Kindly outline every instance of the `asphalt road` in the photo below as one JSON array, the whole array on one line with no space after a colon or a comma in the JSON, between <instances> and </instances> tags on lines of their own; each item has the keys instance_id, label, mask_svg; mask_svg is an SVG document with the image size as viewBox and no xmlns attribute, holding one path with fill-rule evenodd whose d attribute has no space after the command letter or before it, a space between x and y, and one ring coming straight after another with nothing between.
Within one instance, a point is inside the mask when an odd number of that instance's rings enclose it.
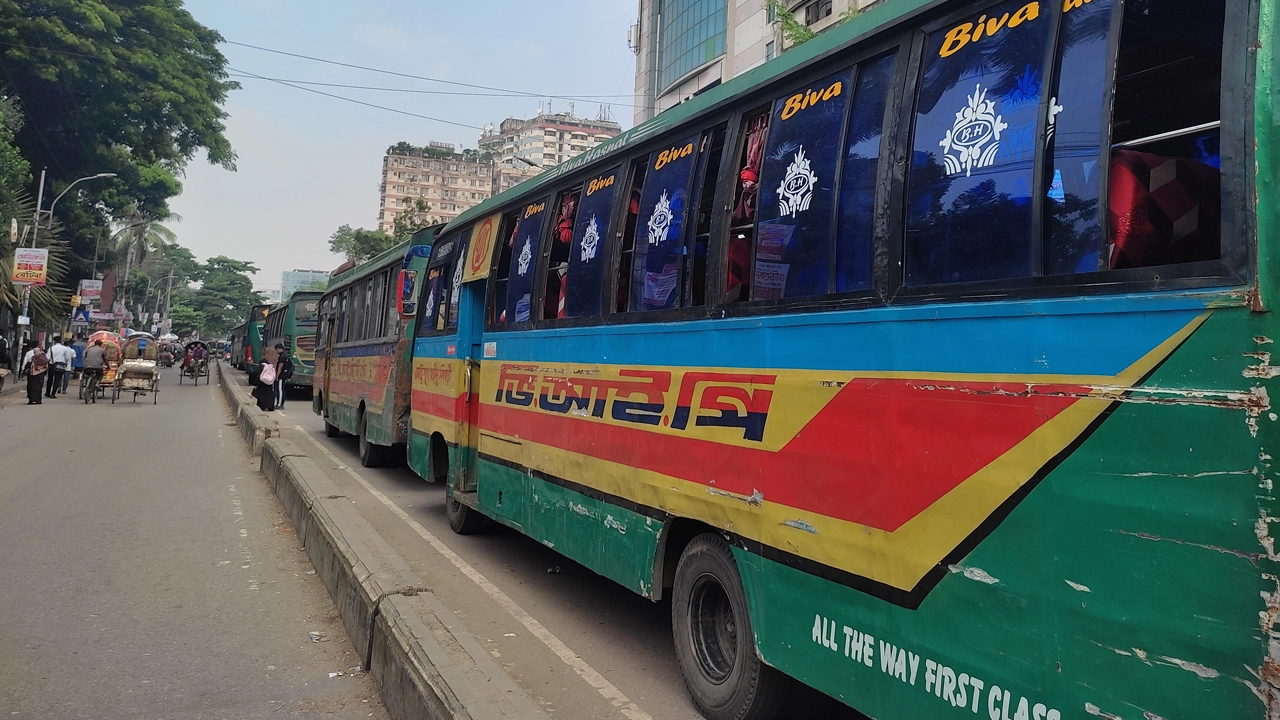
<instances>
[{"instance_id":1,"label":"asphalt road","mask_svg":"<svg viewBox=\"0 0 1280 720\"><path fill-rule=\"evenodd\" d=\"M535 541L499 525L472 537L452 534L445 514L443 485L427 483L407 468L360 468L355 437L325 438L322 420L312 412L309 398L297 397L274 414L283 432L331 478L362 514L496 658L551 717L600 720L696 720L701 718L688 698L674 655L669 602L651 602L596 574ZM630 701L630 708L609 701L534 634L526 623L461 570L459 561L475 570L516 604L519 610L549 631ZM829 706L815 693L799 700L791 716L797 720L851 720L862 716L846 708ZM228 377L244 384L244 374L228 369Z\"/></svg>"},{"instance_id":2,"label":"asphalt road","mask_svg":"<svg viewBox=\"0 0 1280 720\"><path fill-rule=\"evenodd\" d=\"M0 717L217 719L290 717L386 718L370 677L350 670L360 665L327 595L297 543L287 519L250 459L215 386L178 385L176 371L165 371L158 406L148 398L85 406L72 395L28 407L22 394L4 394L0 404ZM320 633L322 642L311 642L310 632Z\"/></svg>"}]
</instances>

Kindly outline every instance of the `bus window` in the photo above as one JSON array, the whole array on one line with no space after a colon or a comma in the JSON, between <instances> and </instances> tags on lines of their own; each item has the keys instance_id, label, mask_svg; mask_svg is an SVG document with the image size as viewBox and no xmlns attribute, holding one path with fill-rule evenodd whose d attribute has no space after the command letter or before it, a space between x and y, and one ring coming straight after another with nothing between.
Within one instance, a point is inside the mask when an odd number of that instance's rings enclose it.
<instances>
[{"instance_id":1,"label":"bus window","mask_svg":"<svg viewBox=\"0 0 1280 720\"><path fill-rule=\"evenodd\" d=\"M629 305L630 292L636 234L638 229L640 201L648 165L648 157L633 161L629 176L627 206L624 224L617 279L617 292L614 303L615 312L626 312Z\"/></svg>"},{"instance_id":2,"label":"bus window","mask_svg":"<svg viewBox=\"0 0 1280 720\"><path fill-rule=\"evenodd\" d=\"M385 281L386 273L382 272L373 277L370 284L372 289L371 296L372 300L369 310L369 337L382 337L384 333L383 320L385 316Z\"/></svg>"},{"instance_id":3,"label":"bus window","mask_svg":"<svg viewBox=\"0 0 1280 720\"><path fill-rule=\"evenodd\" d=\"M449 281L447 329L457 329L464 265L464 260L467 256L467 249L469 245L472 229L469 227L463 231L458 241L458 246L452 252L452 265L445 268Z\"/></svg>"},{"instance_id":4,"label":"bus window","mask_svg":"<svg viewBox=\"0 0 1280 720\"><path fill-rule=\"evenodd\" d=\"M435 332L440 305L440 298L443 292L443 271L439 266L427 270L427 278L424 286L422 314L417 333L419 337L429 336Z\"/></svg>"},{"instance_id":5,"label":"bus window","mask_svg":"<svg viewBox=\"0 0 1280 720\"><path fill-rule=\"evenodd\" d=\"M361 306L361 339L366 340L374 337L373 326L373 322L374 314L371 309L373 306L373 283L371 278L363 280L364 291L363 296L364 300Z\"/></svg>"},{"instance_id":6,"label":"bus window","mask_svg":"<svg viewBox=\"0 0 1280 720\"><path fill-rule=\"evenodd\" d=\"M1217 260L1220 256L1221 208L1219 131L1225 0L1144 0L1125 3L1117 62L1112 124L1113 131L1108 196L1109 206L1108 268L1117 269Z\"/></svg>"},{"instance_id":7,"label":"bus window","mask_svg":"<svg viewBox=\"0 0 1280 720\"><path fill-rule=\"evenodd\" d=\"M691 245L686 251L682 283L685 306L701 306L705 304L707 259L716 192L716 183L720 170L725 139L726 124L722 124L703 134L699 151L702 165L697 181L697 201Z\"/></svg>"},{"instance_id":8,"label":"bus window","mask_svg":"<svg viewBox=\"0 0 1280 720\"><path fill-rule=\"evenodd\" d=\"M684 249L682 241L690 183L697 160L700 137L695 135L678 141L652 153L639 206L639 220L645 224L636 231L643 231L645 242L634 242L630 306L632 311L644 311L674 308L679 305L679 275Z\"/></svg>"},{"instance_id":9,"label":"bus window","mask_svg":"<svg viewBox=\"0 0 1280 720\"><path fill-rule=\"evenodd\" d=\"M518 229L519 215L518 211L503 214L497 237L503 240L498 250L498 259L493 278L493 297L488 312L487 318L488 322L500 325L505 323L505 313L509 276L515 233Z\"/></svg>"},{"instance_id":10,"label":"bus window","mask_svg":"<svg viewBox=\"0 0 1280 720\"><path fill-rule=\"evenodd\" d=\"M844 292L869 289L871 285L875 203L881 141L889 89L896 53L891 53L880 58L862 63L859 67L846 138L840 192L839 230L835 250L835 292Z\"/></svg>"},{"instance_id":11,"label":"bus window","mask_svg":"<svg viewBox=\"0 0 1280 720\"><path fill-rule=\"evenodd\" d=\"M800 87L775 101L770 124L770 131L760 175L758 219L754 258L752 300L819 295L829 292L831 259L830 248L836 178L840 157L839 145L829 139L839 137L852 88L850 70L845 70Z\"/></svg>"},{"instance_id":12,"label":"bus window","mask_svg":"<svg viewBox=\"0 0 1280 720\"><path fill-rule=\"evenodd\" d=\"M343 290L340 295L337 332L338 342L348 342L349 319L348 290Z\"/></svg>"},{"instance_id":13,"label":"bus window","mask_svg":"<svg viewBox=\"0 0 1280 720\"><path fill-rule=\"evenodd\" d=\"M908 286L1026 277L1031 275L1032 192L1037 128L1050 13L1039 14L1040 4L1011 0L982 12L993 28L1005 16L1004 28L975 40L961 30L982 18L974 17L937 30L926 39L914 130L914 150L908 179L905 276Z\"/></svg>"},{"instance_id":14,"label":"bus window","mask_svg":"<svg viewBox=\"0 0 1280 720\"><path fill-rule=\"evenodd\" d=\"M604 261L607 256L602 246L608 237L611 216L621 167L617 166L586 181L568 258L569 268L565 298L565 317L592 317L601 315L601 303Z\"/></svg>"},{"instance_id":15,"label":"bus window","mask_svg":"<svg viewBox=\"0 0 1280 720\"><path fill-rule=\"evenodd\" d=\"M544 198L526 205L523 209L513 238L511 268L507 290L505 316L499 320L504 323L524 323L532 318L532 296L543 221L547 214L550 198Z\"/></svg>"},{"instance_id":16,"label":"bus window","mask_svg":"<svg viewBox=\"0 0 1280 720\"><path fill-rule=\"evenodd\" d=\"M750 297L750 282L751 254L755 236L755 225L759 188L759 176L768 129L769 113L765 108L747 115L743 122L743 146L739 154L741 166L736 184L735 197L730 223L730 235L727 245L726 302L747 301Z\"/></svg>"},{"instance_id":17,"label":"bus window","mask_svg":"<svg viewBox=\"0 0 1280 720\"><path fill-rule=\"evenodd\" d=\"M547 320L566 316L565 280L569 270L569 252L581 197L581 186L560 193L556 203L556 216L552 226L547 251L549 255L543 295L543 308L542 317Z\"/></svg>"}]
</instances>

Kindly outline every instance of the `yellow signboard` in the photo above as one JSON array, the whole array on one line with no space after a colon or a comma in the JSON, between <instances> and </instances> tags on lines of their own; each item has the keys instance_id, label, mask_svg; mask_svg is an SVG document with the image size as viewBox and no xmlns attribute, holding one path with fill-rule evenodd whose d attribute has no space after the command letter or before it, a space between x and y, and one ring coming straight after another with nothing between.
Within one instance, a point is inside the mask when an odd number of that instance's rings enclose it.
<instances>
[{"instance_id":1,"label":"yellow signboard","mask_svg":"<svg viewBox=\"0 0 1280 720\"><path fill-rule=\"evenodd\" d=\"M11 282L17 284L44 285L46 282L48 262L48 249L20 248L15 250L14 263Z\"/></svg>"},{"instance_id":2,"label":"yellow signboard","mask_svg":"<svg viewBox=\"0 0 1280 720\"><path fill-rule=\"evenodd\" d=\"M81 296L77 295L72 295L70 301L71 307L75 308L80 306L82 301Z\"/></svg>"},{"instance_id":3,"label":"yellow signboard","mask_svg":"<svg viewBox=\"0 0 1280 720\"><path fill-rule=\"evenodd\" d=\"M496 213L479 221L474 227L464 269L463 283L488 277L492 261L492 255L498 241L498 234L501 217L500 213Z\"/></svg>"}]
</instances>

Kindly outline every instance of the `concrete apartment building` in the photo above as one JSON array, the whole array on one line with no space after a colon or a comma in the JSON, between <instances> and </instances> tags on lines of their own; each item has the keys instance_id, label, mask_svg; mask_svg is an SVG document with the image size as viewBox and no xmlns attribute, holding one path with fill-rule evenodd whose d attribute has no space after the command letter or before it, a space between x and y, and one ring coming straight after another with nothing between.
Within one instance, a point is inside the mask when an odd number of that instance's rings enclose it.
<instances>
[{"instance_id":1,"label":"concrete apartment building","mask_svg":"<svg viewBox=\"0 0 1280 720\"><path fill-rule=\"evenodd\" d=\"M639 0L638 20L630 35L630 44L637 57L634 122L638 124L698 94L761 64L788 49L766 0ZM782 4L797 20L816 32L820 32L838 23L842 15L853 9L860 10L884 0L782 0Z\"/></svg>"},{"instance_id":2,"label":"concrete apartment building","mask_svg":"<svg viewBox=\"0 0 1280 720\"><path fill-rule=\"evenodd\" d=\"M434 142L420 148L403 142L390 147L383 159L379 229L391 233L396 217L420 198L426 199L432 209L427 219L432 223L449 221L475 205L619 134L622 127L611 120L578 118L574 115L571 104L569 112L552 114L541 112L531 120L508 118L496 129L490 124L479 139L479 150L458 150L453 144Z\"/></svg>"},{"instance_id":3,"label":"concrete apartment building","mask_svg":"<svg viewBox=\"0 0 1280 720\"><path fill-rule=\"evenodd\" d=\"M389 148L383 160L379 225L380 230L390 233L396 217L421 197L430 204L429 223L447 222L493 195L494 162L474 150L459 152L453 144L433 142L422 148L400 143Z\"/></svg>"}]
</instances>

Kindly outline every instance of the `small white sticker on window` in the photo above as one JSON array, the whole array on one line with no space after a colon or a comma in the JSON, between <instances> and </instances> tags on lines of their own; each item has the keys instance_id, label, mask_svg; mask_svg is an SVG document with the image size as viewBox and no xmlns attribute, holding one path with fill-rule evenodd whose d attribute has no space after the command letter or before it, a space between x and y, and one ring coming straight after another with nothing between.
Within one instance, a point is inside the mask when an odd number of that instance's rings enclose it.
<instances>
[{"instance_id":1,"label":"small white sticker on window","mask_svg":"<svg viewBox=\"0 0 1280 720\"><path fill-rule=\"evenodd\" d=\"M656 245L665 239L672 220L669 197L664 189L647 224L648 230L648 241L650 245Z\"/></svg>"},{"instance_id":2,"label":"small white sticker on window","mask_svg":"<svg viewBox=\"0 0 1280 720\"><path fill-rule=\"evenodd\" d=\"M527 235L522 249L518 258L518 267L517 269L518 275L523 276L527 274L532 259L531 246L531 239Z\"/></svg>"},{"instance_id":3,"label":"small white sticker on window","mask_svg":"<svg viewBox=\"0 0 1280 720\"><path fill-rule=\"evenodd\" d=\"M483 349L483 358L497 358L497 342L495 341L484 342Z\"/></svg>"},{"instance_id":4,"label":"small white sticker on window","mask_svg":"<svg viewBox=\"0 0 1280 720\"><path fill-rule=\"evenodd\" d=\"M585 263L595 258L596 256L599 239L599 229L596 215L592 215L588 227L584 234L581 245L581 261Z\"/></svg>"}]
</instances>

